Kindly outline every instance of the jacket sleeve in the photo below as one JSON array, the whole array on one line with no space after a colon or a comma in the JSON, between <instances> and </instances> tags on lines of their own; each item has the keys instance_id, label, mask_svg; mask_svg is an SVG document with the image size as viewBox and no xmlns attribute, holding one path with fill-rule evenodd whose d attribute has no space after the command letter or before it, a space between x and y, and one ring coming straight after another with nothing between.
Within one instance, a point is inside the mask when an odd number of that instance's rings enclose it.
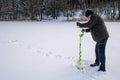
<instances>
[{"instance_id":1,"label":"jacket sleeve","mask_svg":"<svg viewBox=\"0 0 120 80\"><path fill-rule=\"evenodd\" d=\"M86 32L90 32L90 29L86 29Z\"/></svg>"},{"instance_id":2,"label":"jacket sleeve","mask_svg":"<svg viewBox=\"0 0 120 80\"><path fill-rule=\"evenodd\" d=\"M97 22L97 17L93 15L92 17L91 15L91 19L86 23L78 23L78 26L81 28L92 28L93 27L97 24L98 20Z\"/></svg>"}]
</instances>

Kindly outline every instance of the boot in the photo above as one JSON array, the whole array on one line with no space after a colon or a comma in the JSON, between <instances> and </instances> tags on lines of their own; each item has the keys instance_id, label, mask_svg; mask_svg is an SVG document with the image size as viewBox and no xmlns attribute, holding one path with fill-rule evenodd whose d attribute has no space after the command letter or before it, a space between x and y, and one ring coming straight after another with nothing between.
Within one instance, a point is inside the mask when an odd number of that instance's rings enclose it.
<instances>
[{"instance_id":1,"label":"boot","mask_svg":"<svg viewBox=\"0 0 120 80\"><path fill-rule=\"evenodd\" d=\"M90 64L90 67L95 67L100 65L95 63L94 64Z\"/></svg>"}]
</instances>

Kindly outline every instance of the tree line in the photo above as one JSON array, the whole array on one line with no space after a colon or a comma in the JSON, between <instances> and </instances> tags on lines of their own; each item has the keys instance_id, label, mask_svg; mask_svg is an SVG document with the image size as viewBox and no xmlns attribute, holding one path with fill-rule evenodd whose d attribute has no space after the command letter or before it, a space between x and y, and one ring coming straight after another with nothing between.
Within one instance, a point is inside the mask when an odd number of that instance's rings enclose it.
<instances>
[{"instance_id":1,"label":"tree line","mask_svg":"<svg viewBox=\"0 0 120 80\"><path fill-rule=\"evenodd\" d=\"M67 18L75 16L77 11L81 11L81 15L85 15L84 14L87 9L91 9L98 14L105 17L105 18L110 20L112 19L116 20L120 19L120 0L0 0L0 20L36 20L40 21L44 19L50 19L48 18L58 19L58 17L62 15Z\"/></svg>"}]
</instances>

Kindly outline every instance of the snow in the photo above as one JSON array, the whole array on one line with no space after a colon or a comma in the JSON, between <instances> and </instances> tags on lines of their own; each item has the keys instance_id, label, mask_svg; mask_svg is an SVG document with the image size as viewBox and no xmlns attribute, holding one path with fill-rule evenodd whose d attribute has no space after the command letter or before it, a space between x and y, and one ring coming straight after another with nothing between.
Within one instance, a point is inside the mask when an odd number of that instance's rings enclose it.
<instances>
[{"instance_id":1,"label":"snow","mask_svg":"<svg viewBox=\"0 0 120 80\"><path fill-rule=\"evenodd\" d=\"M82 54L84 70L79 70L75 67L76 61L77 63L79 44L79 37L80 31L81 29L77 27L75 22L0 22L0 80L119 80L120 78L119 74L120 72L119 68L120 66L119 59L120 61L120 53L119 55L120 50L119 47L120 47L119 43L120 39L119 32L120 26L119 28L120 22L106 22L107 28L109 32L110 36L107 43L106 50L106 55L107 61L106 68L107 68L105 73L103 72L97 72L98 68L99 67L93 68L89 67L89 64L93 63L95 58L94 49L95 43L92 39L90 33L86 33L82 39Z\"/></svg>"}]
</instances>

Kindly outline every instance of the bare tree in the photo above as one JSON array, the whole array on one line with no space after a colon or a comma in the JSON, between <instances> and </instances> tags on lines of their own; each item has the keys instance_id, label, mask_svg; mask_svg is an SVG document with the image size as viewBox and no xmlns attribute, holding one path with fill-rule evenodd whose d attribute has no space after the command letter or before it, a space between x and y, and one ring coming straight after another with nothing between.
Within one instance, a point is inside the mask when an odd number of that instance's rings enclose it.
<instances>
[{"instance_id":1,"label":"bare tree","mask_svg":"<svg viewBox=\"0 0 120 80\"><path fill-rule=\"evenodd\" d=\"M119 11L118 15L118 19L120 19L120 1L118 1L118 13Z\"/></svg>"},{"instance_id":2,"label":"bare tree","mask_svg":"<svg viewBox=\"0 0 120 80\"><path fill-rule=\"evenodd\" d=\"M3 20L17 20L21 19L26 20L40 20L40 22L43 18L43 16L50 16L54 18L54 19L58 19L56 18L58 17L60 13L64 13L62 14L69 19L69 17L73 17L75 13L77 10L81 10L83 13L83 15L86 9L91 9L96 12L96 13L100 15L104 15L107 19L116 19L116 14L117 16L117 18L120 19L120 0L0 0L0 19Z\"/></svg>"}]
</instances>

